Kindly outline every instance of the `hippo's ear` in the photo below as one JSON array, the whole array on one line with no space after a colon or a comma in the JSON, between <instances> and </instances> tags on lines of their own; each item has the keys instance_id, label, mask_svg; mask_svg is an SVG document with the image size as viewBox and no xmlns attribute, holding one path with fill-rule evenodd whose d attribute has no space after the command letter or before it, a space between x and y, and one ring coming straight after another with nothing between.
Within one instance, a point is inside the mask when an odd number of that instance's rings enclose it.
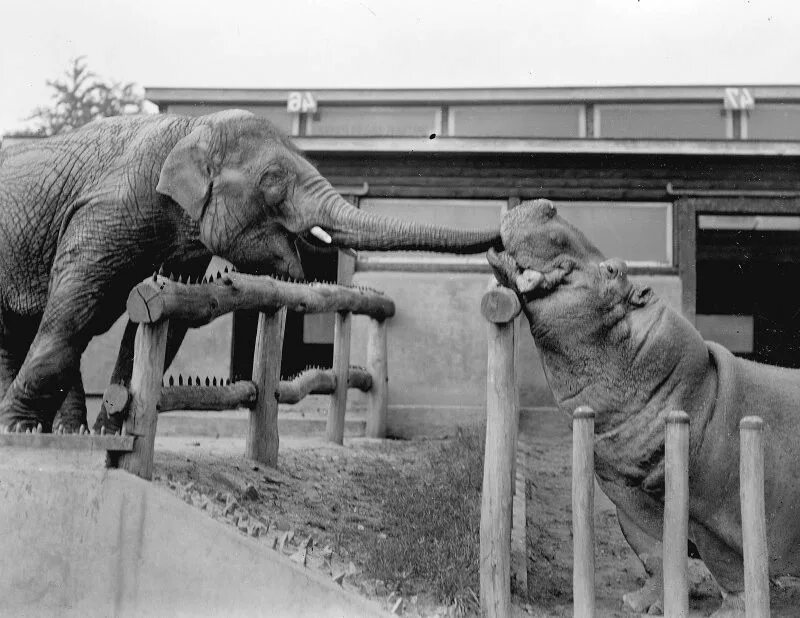
<instances>
[{"instance_id":1,"label":"hippo's ear","mask_svg":"<svg viewBox=\"0 0 800 618\"><path fill-rule=\"evenodd\" d=\"M629 300L630 304L636 307L643 307L649 303L653 296L653 292L651 288L647 286L634 286L629 296Z\"/></svg>"}]
</instances>

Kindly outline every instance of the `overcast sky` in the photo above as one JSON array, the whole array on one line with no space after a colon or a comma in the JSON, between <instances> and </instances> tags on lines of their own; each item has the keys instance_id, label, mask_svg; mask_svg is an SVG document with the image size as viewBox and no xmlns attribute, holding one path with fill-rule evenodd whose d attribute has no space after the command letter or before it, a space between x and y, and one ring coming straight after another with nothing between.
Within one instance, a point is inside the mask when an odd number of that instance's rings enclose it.
<instances>
[{"instance_id":1,"label":"overcast sky","mask_svg":"<svg viewBox=\"0 0 800 618\"><path fill-rule=\"evenodd\" d=\"M461 0L183 0L27 0L0 2L0 134L19 126L32 109L49 101L45 80L59 77L73 56L87 55L89 67L103 77L148 86L287 88L309 89L331 87L421 87L691 84L800 84L800 1L791 0L510 0L501 2Z\"/></svg>"}]
</instances>

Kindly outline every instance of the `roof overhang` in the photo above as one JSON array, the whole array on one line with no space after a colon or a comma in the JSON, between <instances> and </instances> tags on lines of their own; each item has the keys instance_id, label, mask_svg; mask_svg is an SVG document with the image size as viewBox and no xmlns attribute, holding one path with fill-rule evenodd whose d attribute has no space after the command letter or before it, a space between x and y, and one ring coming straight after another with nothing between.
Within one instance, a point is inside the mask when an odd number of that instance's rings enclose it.
<instances>
[{"instance_id":1,"label":"roof overhang","mask_svg":"<svg viewBox=\"0 0 800 618\"><path fill-rule=\"evenodd\" d=\"M379 138L361 137L295 137L291 140L302 150L308 153L344 153L397 154L401 153L440 154L559 154L600 155L729 156L800 156L800 142L708 140L558 139L476 138L437 137L433 139L404 137Z\"/></svg>"}]
</instances>

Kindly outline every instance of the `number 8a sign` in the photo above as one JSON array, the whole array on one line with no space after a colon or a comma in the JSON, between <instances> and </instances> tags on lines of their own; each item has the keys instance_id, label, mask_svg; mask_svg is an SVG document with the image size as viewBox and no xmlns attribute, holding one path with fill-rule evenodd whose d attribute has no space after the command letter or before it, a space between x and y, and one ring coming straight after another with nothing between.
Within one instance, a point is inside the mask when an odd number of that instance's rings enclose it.
<instances>
[{"instance_id":1,"label":"number 8a sign","mask_svg":"<svg viewBox=\"0 0 800 618\"><path fill-rule=\"evenodd\" d=\"M287 106L287 111L290 113L315 113L317 110L317 103L312 93L307 91L302 92L298 91L293 91L288 93Z\"/></svg>"},{"instance_id":2,"label":"number 8a sign","mask_svg":"<svg viewBox=\"0 0 800 618\"><path fill-rule=\"evenodd\" d=\"M731 87L725 89L724 102L725 109L736 110L753 110L755 102L749 88L743 88Z\"/></svg>"}]
</instances>

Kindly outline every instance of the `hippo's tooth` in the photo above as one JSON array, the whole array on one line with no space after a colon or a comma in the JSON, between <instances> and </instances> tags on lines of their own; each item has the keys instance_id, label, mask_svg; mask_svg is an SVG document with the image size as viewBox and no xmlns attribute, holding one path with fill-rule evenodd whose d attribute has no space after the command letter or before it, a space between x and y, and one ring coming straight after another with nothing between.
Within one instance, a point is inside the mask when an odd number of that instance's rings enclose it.
<instances>
[{"instance_id":1,"label":"hippo's tooth","mask_svg":"<svg viewBox=\"0 0 800 618\"><path fill-rule=\"evenodd\" d=\"M324 230L318 226L313 226L310 230L311 234L326 244L331 244L332 240L331 236Z\"/></svg>"},{"instance_id":2,"label":"hippo's tooth","mask_svg":"<svg viewBox=\"0 0 800 618\"><path fill-rule=\"evenodd\" d=\"M79 429L79 435L85 435L86 433L86 427L82 424Z\"/></svg>"},{"instance_id":3,"label":"hippo's tooth","mask_svg":"<svg viewBox=\"0 0 800 618\"><path fill-rule=\"evenodd\" d=\"M100 435L105 435L106 433L106 427L104 426L102 426L100 430Z\"/></svg>"},{"instance_id":4,"label":"hippo's tooth","mask_svg":"<svg viewBox=\"0 0 800 618\"><path fill-rule=\"evenodd\" d=\"M41 433L43 432L43 428L41 423L37 424L36 433Z\"/></svg>"},{"instance_id":5,"label":"hippo's tooth","mask_svg":"<svg viewBox=\"0 0 800 618\"><path fill-rule=\"evenodd\" d=\"M521 274L516 277L515 283L518 289L522 293L529 292L536 288L543 281L543 275L541 272L531 269L526 269Z\"/></svg>"}]
</instances>

